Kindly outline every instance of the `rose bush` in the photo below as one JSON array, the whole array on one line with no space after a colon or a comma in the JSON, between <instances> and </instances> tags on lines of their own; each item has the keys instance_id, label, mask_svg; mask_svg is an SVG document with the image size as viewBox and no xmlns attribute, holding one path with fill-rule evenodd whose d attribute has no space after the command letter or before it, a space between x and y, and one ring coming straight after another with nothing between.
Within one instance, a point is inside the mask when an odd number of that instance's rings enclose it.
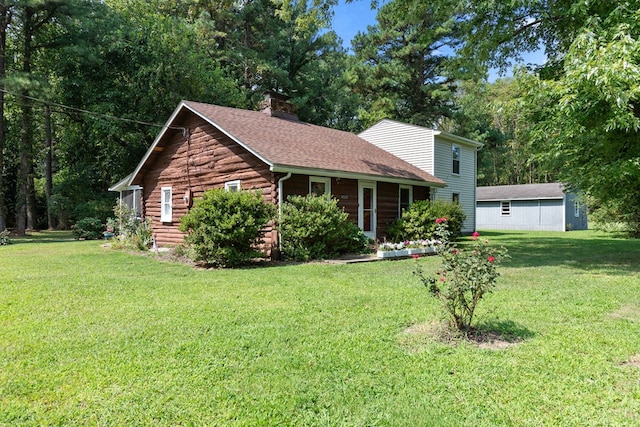
<instances>
[{"instance_id":1,"label":"rose bush","mask_svg":"<svg viewBox=\"0 0 640 427\"><path fill-rule=\"evenodd\" d=\"M446 217L436 219L436 226L434 236L440 242L437 246L437 252L442 261L440 268L436 271L436 276L425 276L417 257L415 257L415 274L432 295L439 299L448 315L453 328L460 332L465 333L469 331L476 307L485 294L491 292L499 275L497 267L502 260L508 257L506 247L491 247L486 239L480 239L479 232L474 232L472 236L473 243L470 249L463 250L459 248L451 240Z\"/></svg>"}]
</instances>

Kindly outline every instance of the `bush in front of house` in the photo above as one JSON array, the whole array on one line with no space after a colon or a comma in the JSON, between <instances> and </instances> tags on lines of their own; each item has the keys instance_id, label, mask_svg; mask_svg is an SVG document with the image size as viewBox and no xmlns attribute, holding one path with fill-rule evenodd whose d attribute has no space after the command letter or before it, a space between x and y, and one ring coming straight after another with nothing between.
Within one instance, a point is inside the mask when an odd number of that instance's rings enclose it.
<instances>
[{"instance_id":1,"label":"bush in front of house","mask_svg":"<svg viewBox=\"0 0 640 427\"><path fill-rule=\"evenodd\" d=\"M114 206L113 211L115 218L107 218L107 232L113 233L118 238L112 242L112 248L128 248L140 250L147 250L151 246L153 241L151 221L149 218L143 219L137 216L135 211L126 204L118 200Z\"/></svg>"},{"instance_id":2,"label":"bush in front of house","mask_svg":"<svg viewBox=\"0 0 640 427\"><path fill-rule=\"evenodd\" d=\"M80 220L74 225L72 227L72 233L76 239L84 239L86 240L101 239L103 236L104 227L102 223L98 218L92 217L87 217Z\"/></svg>"},{"instance_id":3,"label":"bush in front of house","mask_svg":"<svg viewBox=\"0 0 640 427\"><path fill-rule=\"evenodd\" d=\"M262 242L266 226L275 214L275 207L271 204L265 203L261 194L257 192L249 191L230 192L223 189L215 189L204 192L201 198L195 200L192 209L181 218L180 230L187 233L185 243L193 250L195 261L203 262L208 265L219 267L235 267L249 263L252 259L264 257L265 253L258 251L258 247Z\"/></svg>"},{"instance_id":4,"label":"bush in front of house","mask_svg":"<svg viewBox=\"0 0 640 427\"><path fill-rule=\"evenodd\" d=\"M306 195L308 196L292 196L283 204L278 226L281 237L281 247L286 258L298 261L306 261L333 257L348 253L364 253L367 249L369 240L357 226L348 219L348 214L338 207L337 200L324 196Z\"/></svg>"},{"instance_id":5,"label":"bush in front of house","mask_svg":"<svg viewBox=\"0 0 640 427\"><path fill-rule=\"evenodd\" d=\"M394 241L416 240L432 238L435 230L436 219L441 218L447 218L448 229L451 237L454 239L461 234L462 225L467 216L458 203L442 201L431 201L425 200L412 203L409 209L405 210L401 218L388 227L389 240Z\"/></svg>"}]
</instances>

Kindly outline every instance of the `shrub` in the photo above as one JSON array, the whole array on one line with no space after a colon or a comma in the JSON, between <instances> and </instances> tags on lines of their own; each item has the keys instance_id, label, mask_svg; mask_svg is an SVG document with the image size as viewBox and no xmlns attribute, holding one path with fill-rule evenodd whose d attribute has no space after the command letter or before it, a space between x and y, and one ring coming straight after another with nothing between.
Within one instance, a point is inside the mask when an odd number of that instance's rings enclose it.
<instances>
[{"instance_id":1,"label":"shrub","mask_svg":"<svg viewBox=\"0 0 640 427\"><path fill-rule=\"evenodd\" d=\"M115 218L108 218L107 223L107 231L112 231L118 238L117 243L111 246L116 247L120 246L140 250L146 250L151 246L153 240L151 223L150 219L142 219L136 216L136 212L124 203L118 200L113 209Z\"/></svg>"},{"instance_id":2,"label":"shrub","mask_svg":"<svg viewBox=\"0 0 640 427\"><path fill-rule=\"evenodd\" d=\"M9 235L10 233L8 229L4 229L6 230L0 231L0 246L10 244L11 242L9 239Z\"/></svg>"},{"instance_id":3,"label":"shrub","mask_svg":"<svg viewBox=\"0 0 640 427\"><path fill-rule=\"evenodd\" d=\"M325 259L347 253L363 253L367 248L369 241L362 231L348 219L348 214L338 207L337 200L324 196L306 195L308 196L292 196L282 205L282 209L278 224L281 237L281 247L286 257L299 261L305 261L317 259Z\"/></svg>"},{"instance_id":4,"label":"shrub","mask_svg":"<svg viewBox=\"0 0 640 427\"><path fill-rule=\"evenodd\" d=\"M436 272L437 276L425 277L417 258L414 272L430 293L442 302L451 322L456 331L465 333L469 331L476 307L485 294L492 291L498 276L497 265L508 256L506 248L500 247L492 248L487 240L478 239L479 233L475 232L472 238L474 242L470 250L463 251L451 242L447 218L438 218L436 222L435 236L439 241L437 252L442 261L440 269Z\"/></svg>"},{"instance_id":5,"label":"shrub","mask_svg":"<svg viewBox=\"0 0 640 427\"><path fill-rule=\"evenodd\" d=\"M412 204L409 209L403 212L402 218L398 220L398 223L391 227L391 231L396 235L389 237L395 241L414 240L430 238L433 237L437 218L448 218L447 223L449 227L449 232L452 239L456 238L460 235L463 223L466 218L466 215L459 204L450 202L440 201L426 201L417 201Z\"/></svg>"},{"instance_id":6,"label":"shrub","mask_svg":"<svg viewBox=\"0 0 640 427\"><path fill-rule=\"evenodd\" d=\"M97 239L101 239L103 235L104 228L102 223L99 219L92 217L88 217L80 220L72 227L73 236L77 239L84 239L88 240Z\"/></svg>"},{"instance_id":7,"label":"shrub","mask_svg":"<svg viewBox=\"0 0 640 427\"><path fill-rule=\"evenodd\" d=\"M245 191L231 192L220 189L206 191L201 198L195 200L193 208L181 219L180 230L188 233L184 242L193 249L195 261L201 261L209 265L223 267L234 267L242 265L257 257L264 257L264 253L257 250L257 246L263 242L262 238L267 224L275 214L275 206L263 202L263 197L257 192Z\"/></svg>"}]
</instances>

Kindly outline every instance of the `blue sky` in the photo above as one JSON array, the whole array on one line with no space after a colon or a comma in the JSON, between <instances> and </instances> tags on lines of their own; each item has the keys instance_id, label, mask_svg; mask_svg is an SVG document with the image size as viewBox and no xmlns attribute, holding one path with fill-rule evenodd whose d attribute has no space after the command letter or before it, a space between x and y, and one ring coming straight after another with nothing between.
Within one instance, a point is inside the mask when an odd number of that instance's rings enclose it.
<instances>
[{"instance_id":1,"label":"blue sky","mask_svg":"<svg viewBox=\"0 0 640 427\"><path fill-rule=\"evenodd\" d=\"M377 10L371 10L370 0L355 0L348 4L343 0L339 0L339 4L334 9L333 28L336 32L343 40L343 46L349 50L351 46L351 41L358 32L365 32L368 25L375 25ZM543 62L545 57L542 51L523 54L524 63L534 63L538 64ZM498 77L497 72L494 70L490 73L489 80L493 81ZM510 70L506 75L511 75ZM378 2L384 4L384 0Z\"/></svg>"},{"instance_id":2,"label":"blue sky","mask_svg":"<svg viewBox=\"0 0 640 427\"><path fill-rule=\"evenodd\" d=\"M346 5L345 0L340 0L338 5L334 9L333 28L336 32L343 40L343 45L347 48L351 48L351 41L356 34L360 31L365 32L368 25L375 25L377 10L371 10L370 0L356 0Z\"/></svg>"}]
</instances>

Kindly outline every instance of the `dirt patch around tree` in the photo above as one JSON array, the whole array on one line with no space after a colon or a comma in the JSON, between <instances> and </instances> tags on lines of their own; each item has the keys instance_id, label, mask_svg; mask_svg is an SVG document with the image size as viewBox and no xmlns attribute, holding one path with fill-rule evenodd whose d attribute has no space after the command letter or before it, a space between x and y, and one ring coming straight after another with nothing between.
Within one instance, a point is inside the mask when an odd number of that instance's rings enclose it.
<instances>
[{"instance_id":1,"label":"dirt patch around tree","mask_svg":"<svg viewBox=\"0 0 640 427\"><path fill-rule=\"evenodd\" d=\"M512 333L505 333L493 328L485 326L473 329L464 334L454 331L447 322L430 321L421 323L414 324L408 327L400 334L399 341L400 345L406 348L412 353L417 353L433 343L438 342L453 346L467 343L481 349L494 350L501 350L510 348L516 346L524 340L527 336L519 336Z\"/></svg>"}]
</instances>

